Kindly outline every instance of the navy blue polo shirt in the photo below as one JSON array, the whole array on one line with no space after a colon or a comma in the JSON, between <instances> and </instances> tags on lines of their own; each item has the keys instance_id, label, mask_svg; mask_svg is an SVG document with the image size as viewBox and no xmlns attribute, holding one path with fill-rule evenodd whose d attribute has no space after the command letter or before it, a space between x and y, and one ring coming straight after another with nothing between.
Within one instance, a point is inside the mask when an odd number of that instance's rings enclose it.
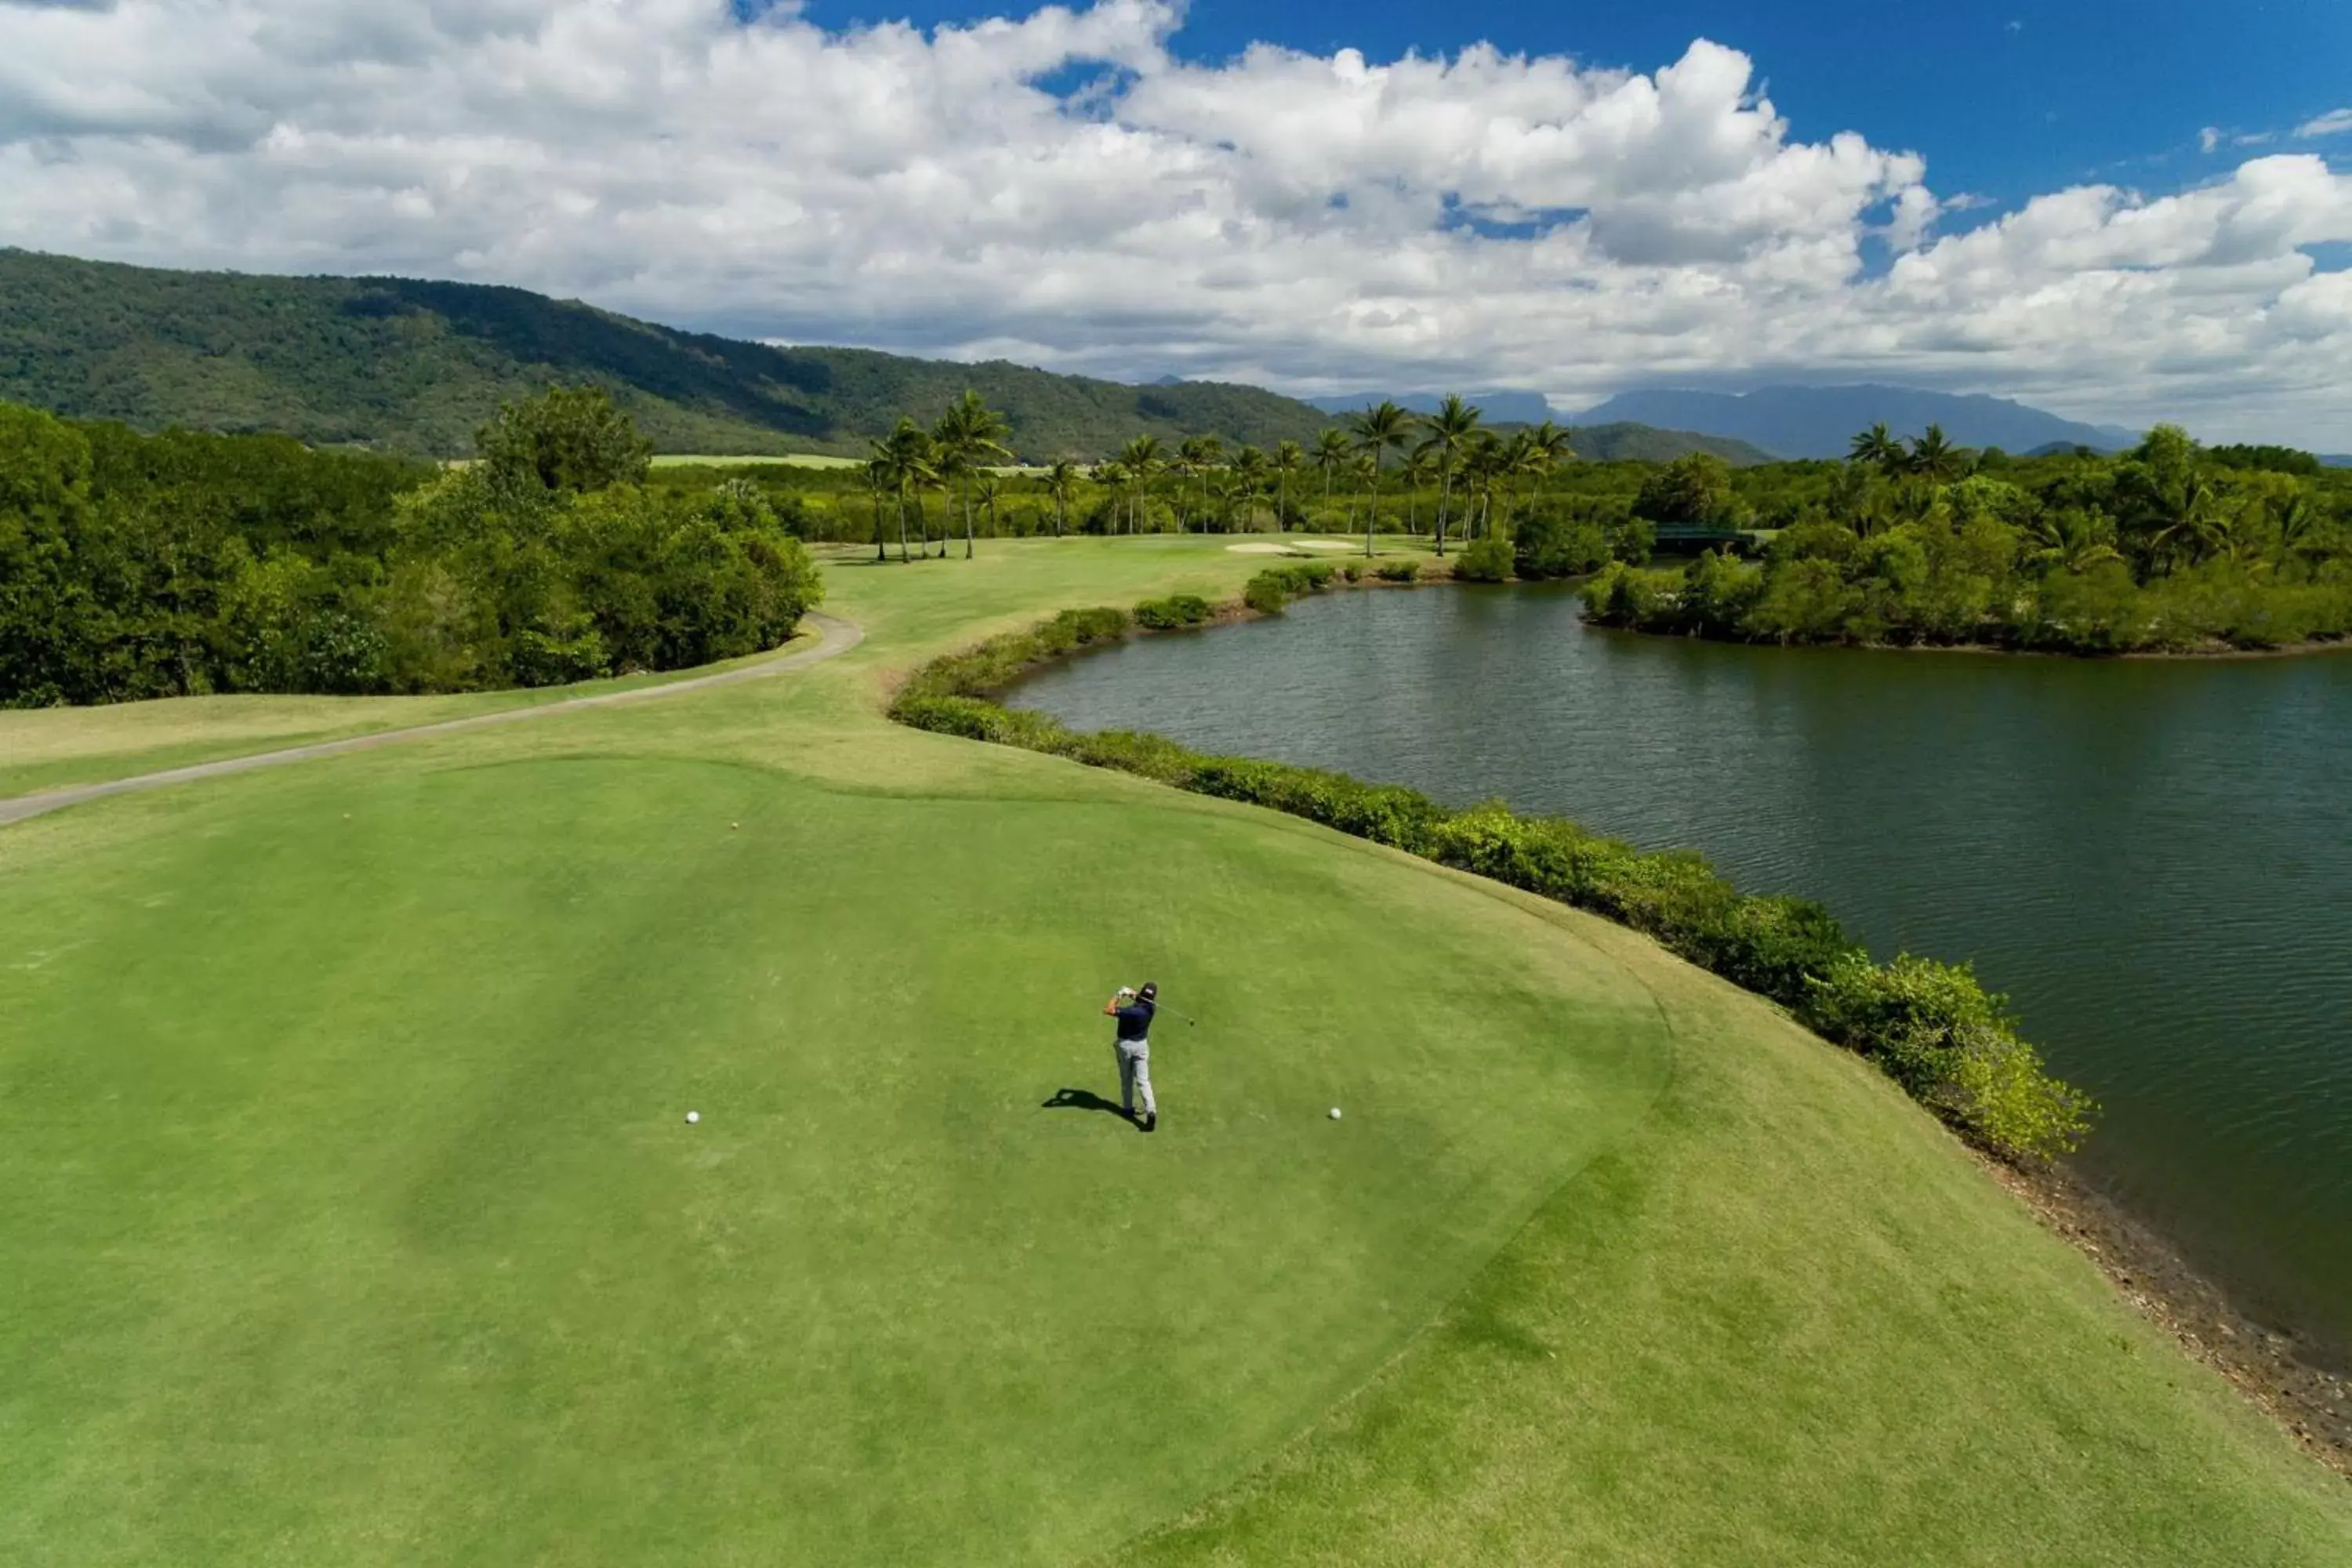
<instances>
[{"instance_id":1,"label":"navy blue polo shirt","mask_svg":"<svg viewBox=\"0 0 2352 1568\"><path fill-rule=\"evenodd\" d=\"M1156 1011L1155 1004L1139 999L1116 1012L1118 1039L1122 1042L1139 1042L1147 1040L1150 1023Z\"/></svg>"}]
</instances>

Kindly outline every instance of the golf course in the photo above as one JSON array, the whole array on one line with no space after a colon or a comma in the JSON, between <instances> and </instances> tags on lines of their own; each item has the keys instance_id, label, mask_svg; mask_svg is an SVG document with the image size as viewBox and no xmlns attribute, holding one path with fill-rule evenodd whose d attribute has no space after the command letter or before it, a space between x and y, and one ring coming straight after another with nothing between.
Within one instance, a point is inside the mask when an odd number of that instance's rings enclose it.
<instances>
[{"instance_id":1,"label":"golf course","mask_svg":"<svg viewBox=\"0 0 2352 1568\"><path fill-rule=\"evenodd\" d=\"M864 639L793 668L92 800L0 828L0 1561L50 1564L1024 1563L2340 1564L2352 1560L2352 1491L2151 1326L1892 1082L1757 999L1599 919L1286 817L1042 755L897 727L882 716L895 681L923 661L1066 609L1186 592L1225 602L1266 562L1211 537L984 541L977 560L875 564L860 551L824 559L825 608ZM0 796L681 679L426 698L216 697L0 714ZM1173 1007L1152 1032L1159 1131L1122 1120L1104 997L1150 978Z\"/></svg>"}]
</instances>

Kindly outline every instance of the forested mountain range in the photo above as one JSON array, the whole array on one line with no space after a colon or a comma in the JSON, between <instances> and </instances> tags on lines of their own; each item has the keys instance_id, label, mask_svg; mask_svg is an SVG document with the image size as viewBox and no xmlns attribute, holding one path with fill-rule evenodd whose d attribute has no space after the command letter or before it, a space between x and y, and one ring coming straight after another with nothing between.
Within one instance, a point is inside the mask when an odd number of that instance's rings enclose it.
<instances>
[{"instance_id":1,"label":"forested mountain range","mask_svg":"<svg viewBox=\"0 0 2352 1568\"><path fill-rule=\"evenodd\" d=\"M1024 459L1104 458L1135 436L1216 435L1234 446L1309 440L1334 418L1314 405L1253 386L1195 381L1138 386L994 362L966 365L840 347L779 347L673 329L512 288L386 278L285 277L160 270L0 248L0 396L74 417L120 420L136 427L283 433L317 445L356 444L427 456L461 457L502 403L562 384L602 384L663 452L742 455L801 452L858 454L905 414L928 422L969 385L1008 417L1013 449ZM1609 427L1579 434L1584 457L1668 458L1702 448L1742 464L1765 456L1735 444L1656 430Z\"/></svg>"},{"instance_id":2,"label":"forested mountain range","mask_svg":"<svg viewBox=\"0 0 2352 1568\"><path fill-rule=\"evenodd\" d=\"M1866 384L1832 386L1767 386L1744 394L1676 390L1634 391L1614 396L1581 416L1591 421L1626 420L1736 438L1783 458L1843 458L1855 432L1883 423L1898 437L1916 438L1935 424L1957 445L2022 454L2052 447L2117 451L2137 443L2140 432L2074 421L2012 401L1983 395L1963 395L1904 387Z\"/></svg>"}]
</instances>

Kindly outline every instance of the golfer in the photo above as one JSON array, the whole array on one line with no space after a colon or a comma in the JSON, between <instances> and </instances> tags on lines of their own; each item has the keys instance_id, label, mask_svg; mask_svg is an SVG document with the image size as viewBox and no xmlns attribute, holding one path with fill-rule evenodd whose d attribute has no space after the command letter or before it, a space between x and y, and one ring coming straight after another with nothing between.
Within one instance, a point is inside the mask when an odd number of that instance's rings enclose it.
<instances>
[{"instance_id":1,"label":"golfer","mask_svg":"<svg viewBox=\"0 0 2352 1568\"><path fill-rule=\"evenodd\" d=\"M1139 989L1120 988L1106 1004L1102 1013L1117 1020L1115 1048L1120 1073L1123 1109L1130 1120L1136 1120L1136 1099L1139 1090L1142 1106L1140 1130L1151 1133L1157 1126L1156 1104L1150 1077L1149 1029L1156 1010L1157 984L1148 981Z\"/></svg>"}]
</instances>

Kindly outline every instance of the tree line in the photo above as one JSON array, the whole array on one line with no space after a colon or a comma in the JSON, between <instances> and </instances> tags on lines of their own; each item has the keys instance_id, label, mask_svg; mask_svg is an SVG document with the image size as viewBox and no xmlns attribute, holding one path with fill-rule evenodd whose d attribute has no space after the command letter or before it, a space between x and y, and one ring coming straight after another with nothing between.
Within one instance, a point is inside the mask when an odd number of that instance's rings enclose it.
<instances>
[{"instance_id":1,"label":"tree line","mask_svg":"<svg viewBox=\"0 0 2352 1568\"><path fill-rule=\"evenodd\" d=\"M2026 459L1956 448L1936 427L1906 443L1878 426L1857 435L1844 463L1790 464L1734 477L1699 458L1678 461L1677 495L1653 509L1737 536L1675 568L1618 563L1587 584L1591 612L1602 623L1654 631L1749 640L1994 646L2100 653L2215 646L2274 647L2352 635L2352 472L2325 469L2310 455L2273 447L2200 447L2178 426L2159 426L2132 450L2112 457L2080 450Z\"/></svg>"},{"instance_id":2,"label":"tree line","mask_svg":"<svg viewBox=\"0 0 2352 1568\"><path fill-rule=\"evenodd\" d=\"M823 591L812 558L761 489L735 482L685 490L648 484L649 447L600 391L561 391L508 405L477 437L478 460L457 468L367 453L313 450L288 437L136 432L118 424L69 422L33 409L0 404L0 705L32 706L246 691L351 693L445 691L549 684L628 672L676 668L754 652L782 641Z\"/></svg>"},{"instance_id":3,"label":"tree line","mask_svg":"<svg viewBox=\"0 0 2352 1568\"><path fill-rule=\"evenodd\" d=\"M1426 503L1437 554L1444 555L1456 521L1469 539L1494 535L1573 458L1570 433L1549 421L1504 433L1482 426L1482 412L1455 395L1424 416L1386 400L1327 428L1311 444L1282 439L1269 449L1245 444L1231 450L1214 435L1195 435L1171 444L1150 433L1131 437L1116 454L1088 465L1066 458L1031 473L1008 472L1007 420L970 389L929 426L903 415L889 436L875 440L857 473L869 500L870 537L877 560L887 560L893 542L902 563L936 546L941 558L959 530L969 559L982 522L1000 534L1007 500L1025 493L1047 503L1033 511L1058 537L1077 526L1088 532L1246 531L1266 521L1278 531L1332 522L1337 512L1351 532L1360 517L1368 554L1375 552L1384 496L1394 500L1386 527L1417 535ZM925 502L938 495L949 513L935 535Z\"/></svg>"}]
</instances>

